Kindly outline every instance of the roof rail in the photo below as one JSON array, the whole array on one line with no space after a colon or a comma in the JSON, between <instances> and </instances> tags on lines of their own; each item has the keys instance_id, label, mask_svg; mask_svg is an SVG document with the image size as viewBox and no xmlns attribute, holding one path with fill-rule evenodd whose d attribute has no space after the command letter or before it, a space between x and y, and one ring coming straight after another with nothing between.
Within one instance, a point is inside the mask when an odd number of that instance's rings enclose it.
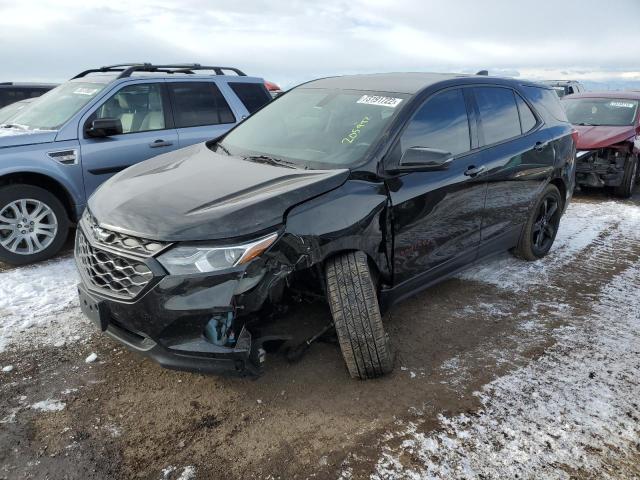
<instances>
[{"instance_id":1,"label":"roof rail","mask_svg":"<svg viewBox=\"0 0 640 480\"><path fill-rule=\"evenodd\" d=\"M170 74L178 73L189 74L194 74L195 71L208 70L214 71L216 75L225 75L224 71L230 71L239 76L247 76L244 72L234 67L214 66L205 66L196 63L190 64L176 64L156 65L149 63L133 63L118 64L92 69L86 70L76 75L71 79L81 78L91 73L120 72L116 78L124 78L129 77L135 72L158 72Z\"/></svg>"}]
</instances>

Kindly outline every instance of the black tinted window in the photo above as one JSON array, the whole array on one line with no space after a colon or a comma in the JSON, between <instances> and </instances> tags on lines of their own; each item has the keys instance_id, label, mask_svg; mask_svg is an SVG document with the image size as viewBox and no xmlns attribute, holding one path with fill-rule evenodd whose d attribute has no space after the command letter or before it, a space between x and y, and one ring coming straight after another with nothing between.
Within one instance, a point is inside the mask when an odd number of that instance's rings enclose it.
<instances>
[{"instance_id":1,"label":"black tinted window","mask_svg":"<svg viewBox=\"0 0 640 480\"><path fill-rule=\"evenodd\" d=\"M235 118L229 106L217 86L211 82L183 82L170 84L174 110L174 118L176 127L181 128L229 123L235 122Z\"/></svg>"},{"instance_id":2,"label":"black tinted window","mask_svg":"<svg viewBox=\"0 0 640 480\"><path fill-rule=\"evenodd\" d=\"M535 127L537 121L535 116L528 105L526 103L520 96L516 94L517 103L520 116L520 120L522 133L526 133Z\"/></svg>"},{"instance_id":3,"label":"black tinted window","mask_svg":"<svg viewBox=\"0 0 640 480\"><path fill-rule=\"evenodd\" d=\"M514 93L511 89L495 87L479 87L474 89L476 100L478 105L484 138L484 144L488 145L508 139L517 136L521 134L520 126L520 122L515 100Z\"/></svg>"},{"instance_id":4,"label":"black tinted window","mask_svg":"<svg viewBox=\"0 0 640 480\"><path fill-rule=\"evenodd\" d=\"M271 100L271 96L270 95L262 84L248 83L229 83L229 85L245 106L250 113L253 113Z\"/></svg>"},{"instance_id":5,"label":"black tinted window","mask_svg":"<svg viewBox=\"0 0 640 480\"><path fill-rule=\"evenodd\" d=\"M522 87L530 101L535 105L537 110L540 112L539 105L543 108L548 111L551 116L560 121L567 122L567 117L558 97L551 89L529 86L524 86Z\"/></svg>"},{"instance_id":6,"label":"black tinted window","mask_svg":"<svg viewBox=\"0 0 640 480\"><path fill-rule=\"evenodd\" d=\"M459 154L470 150L470 136L467 112L463 93L461 89L454 89L437 94L426 101L408 125L401 138L401 146L402 152L411 147L425 147L443 150L454 154Z\"/></svg>"}]
</instances>

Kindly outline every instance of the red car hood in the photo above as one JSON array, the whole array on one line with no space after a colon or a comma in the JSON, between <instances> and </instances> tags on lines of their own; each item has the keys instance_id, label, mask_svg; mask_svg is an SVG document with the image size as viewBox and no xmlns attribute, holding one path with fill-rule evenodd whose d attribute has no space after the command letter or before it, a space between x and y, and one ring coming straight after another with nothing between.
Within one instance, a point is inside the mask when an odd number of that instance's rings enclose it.
<instances>
[{"instance_id":1,"label":"red car hood","mask_svg":"<svg viewBox=\"0 0 640 480\"><path fill-rule=\"evenodd\" d=\"M633 126L585 126L573 125L579 134L577 145L577 150L583 150L604 148L631 138L635 136L635 130Z\"/></svg>"}]
</instances>

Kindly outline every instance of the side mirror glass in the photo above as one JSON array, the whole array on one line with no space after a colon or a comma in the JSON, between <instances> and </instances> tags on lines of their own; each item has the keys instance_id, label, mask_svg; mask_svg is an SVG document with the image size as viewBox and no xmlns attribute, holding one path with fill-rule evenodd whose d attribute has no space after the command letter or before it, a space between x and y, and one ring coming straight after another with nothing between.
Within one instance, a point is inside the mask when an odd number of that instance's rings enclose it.
<instances>
[{"instance_id":1,"label":"side mirror glass","mask_svg":"<svg viewBox=\"0 0 640 480\"><path fill-rule=\"evenodd\" d=\"M123 132L122 124L120 119L112 118L103 118L101 119L96 119L92 121L90 126L86 130L86 135L90 137L97 138L108 137L114 135L122 134Z\"/></svg>"},{"instance_id":2,"label":"side mirror glass","mask_svg":"<svg viewBox=\"0 0 640 480\"><path fill-rule=\"evenodd\" d=\"M415 146L407 149L401 157L400 164L397 170L402 171L425 171L442 170L446 169L453 160L453 153L442 150L424 147Z\"/></svg>"}]
</instances>

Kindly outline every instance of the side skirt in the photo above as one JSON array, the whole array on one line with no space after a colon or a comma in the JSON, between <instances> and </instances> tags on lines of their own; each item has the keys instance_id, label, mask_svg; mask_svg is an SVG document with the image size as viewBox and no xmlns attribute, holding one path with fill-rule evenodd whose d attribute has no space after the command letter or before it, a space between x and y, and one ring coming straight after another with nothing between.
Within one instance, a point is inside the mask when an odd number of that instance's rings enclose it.
<instances>
[{"instance_id":1,"label":"side skirt","mask_svg":"<svg viewBox=\"0 0 640 480\"><path fill-rule=\"evenodd\" d=\"M379 301L381 310L384 314L395 304L413 296L422 291L446 280L482 261L514 248L518 243L523 226L519 226L506 232L486 243L480 245L477 250L465 252L447 262L402 283L392 287L384 288L379 292Z\"/></svg>"}]
</instances>

